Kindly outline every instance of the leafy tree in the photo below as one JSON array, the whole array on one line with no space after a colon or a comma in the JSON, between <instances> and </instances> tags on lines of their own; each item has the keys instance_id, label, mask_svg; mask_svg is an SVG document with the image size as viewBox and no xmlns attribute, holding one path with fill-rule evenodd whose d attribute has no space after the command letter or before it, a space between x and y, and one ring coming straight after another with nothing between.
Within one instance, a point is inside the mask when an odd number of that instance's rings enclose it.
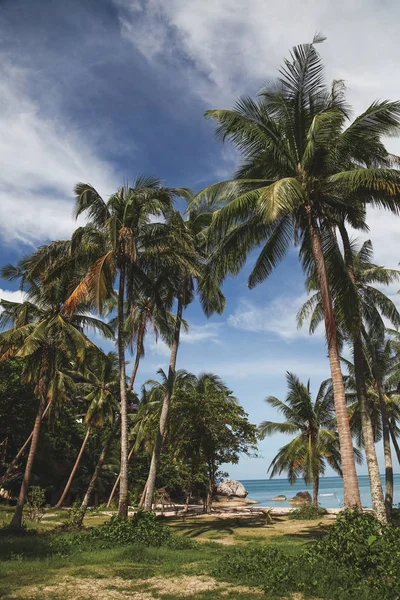
<instances>
[{"instance_id":1,"label":"leafy tree","mask_svg":"<svg viewBox=\"0 0 400 600\"><path fill-rule=\"evenodd\" d=\"M211 228L220 241L212 257L214 278L221 282L228 273L238 273L250 251L262 245L248 282L250 288L264 281L287 253L292 241L300 247L300 258L306 274L314 268L321 298L331 372L342 460L345 506L361 506L338 347L338 336L331 291L336 282L329 279L325 256L334 239L332 227L347 206L371 204L398 212L400 172L393 167L395 160L385 149L380 137L390 134L397 134L400 122L400 102L373 102L365 112L349 123L349 108L346 102L343 83L335 81L329 90L324 82L322 62L315 45L324 40L318 34L311 43L295 47L281 69L279 79L265 87L257 101L247 97L240 98L233 110L209 110L205 115L218 121L217 135L224 140L229 138L244 158L234 180L210 186L197 195L195 205L204 204L218 208ZM357 227L361 224L349 209L346 214L346 220Z\"/></svg>"},{"instance_id":2,"label":"leafy tree","mask_svg":"<svg viewBox=\"0 0 400 600\"><path fill-rule=\"evenodd\" d=\"M271 463L268 470L271 474L271 478L287 470L290 483L294 484L300 475L304 478L306 485L313 484L313 504L318 505L319 482L320 476L325 473L326 463L338 474L342 475L339 441L334 415L333 391L331 380L323 381L313 403L310 390L310 380L306 385L300 382L297 376L288 372L287 377L288 392L285 403L273 396L266 397L266 402L281 413L286 418L284 422L263 421L258 428L263 437L277 433L292 435L298 434L293 440L281 448Z\"/></svg>"},{"instance_id":3,"label":"leafy tree","mask_svg":"<svg viewBox=\"0 0 400 600\"><path fill-rule=\"evenodd\" d=\"M237 464L241 454L250 454L256 450L257 438L257 427L248 421L247 414L219 377L211 373L204 373L196 377L191 374L185 374L183 384L174 388L174 400L172 404L168 432L166 440L167 447L174 451L175 456L180 459L187 465L186 474L186 493L189 495L199 489L199 484L207 483L205 491L207 512L211 512L211 501L220 467L225 464Z\"/></svg>"}]
</instances>

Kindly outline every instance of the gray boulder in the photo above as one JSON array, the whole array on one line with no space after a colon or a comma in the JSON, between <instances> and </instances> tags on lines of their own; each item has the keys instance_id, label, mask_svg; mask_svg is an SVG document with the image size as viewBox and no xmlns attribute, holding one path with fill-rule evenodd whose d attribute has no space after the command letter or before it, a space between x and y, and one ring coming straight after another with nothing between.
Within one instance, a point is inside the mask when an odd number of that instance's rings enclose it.
<instances>
[{"instance_id":1,"label":"gray boulder","mask_svg":"<svg viewBox=\"0 0 400 600\"><path fill-rule=\"evenodd\" d=\"M219 495L233 497L245 498L247 496L248 492L241 482L235 480L227 479L221 483L217 486L216 493Z\"/></svg>"},{"instance_id":2,"label":"gray boulder","mask_svg":"<svg viewBox=\"0 0 400 600\"><path fill-rule=\"evenodd\" d=\"M273 496L272 501L286 501L286 499L287 499L285 495L278 495L274 497Z\"/></svg>"},{"instance_id":3,"label":"gray boulder","mask_svg":"<svg viewBox=\"0 0 400 600\"><path fill-rule=\"evenodd\" d=\"M304 505L312 502L312 498L309 492L305 491L306 492L299 492L292 498L288 501L292 504Z\"/></svg>"}]
</instances>

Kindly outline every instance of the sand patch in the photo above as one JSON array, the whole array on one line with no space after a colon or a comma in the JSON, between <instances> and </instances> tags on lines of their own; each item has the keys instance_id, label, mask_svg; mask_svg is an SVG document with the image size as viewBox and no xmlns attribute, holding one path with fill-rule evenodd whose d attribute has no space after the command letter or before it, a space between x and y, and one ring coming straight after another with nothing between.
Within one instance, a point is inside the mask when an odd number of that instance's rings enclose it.
<instances>
[{"instance_id":1,"label":"sand patch","mask_svg":"<svg viewBox=\"0 0 400 600\"><path fill-rule=\"evenodd\" d=\"M155 577L144 580L129 580L118 577L97 579L66 576L54 584L50 585L24 587L6 598L7 600L34 599L50 598L54 600L60 599L83 600L154 600L165 595L174 595L184 598L189 598L206 591L218 590L221 596L234 592L238 594L244 593L258 595L264 594L261 589L242 586L235 586L225 582L220 582L209 576L189 576L165 577Z\"/></svg>"}]
</instances>

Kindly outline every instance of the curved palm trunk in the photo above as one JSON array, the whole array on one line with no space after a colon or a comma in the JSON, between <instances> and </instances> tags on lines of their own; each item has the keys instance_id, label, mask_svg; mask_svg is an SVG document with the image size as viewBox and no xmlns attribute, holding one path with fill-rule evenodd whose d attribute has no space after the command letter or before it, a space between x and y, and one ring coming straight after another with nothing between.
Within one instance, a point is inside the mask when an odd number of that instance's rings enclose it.
<instances>
[{"instance_id":1,"label":"curved palm trunk","mask_svg":"<svg viewBox=\"0 0 400 600\"><path fill-rule=\"evenodd\" d=\"M345 391L337 342L337 332L332 300L320 236L318 230L311 213L311 207L308 207L307 214L308 214L309 230L319 289L321 296L328 350L334 397L335 410L338 430L342 465L344 493L344 506L362 509L356 470L353 446L347 412Z\"/></svg>"},{"instance_id":2,"label":"curved palm trunk","mask_svg":"<svg viewBox=\"0 0 400 600\"><path fill-rule=\"evenodd\" d=\"M313 504L317 507L318 507L318 503L319 485L319 477L318 475L313 478Z\"/></svg>"},{"instance_id":3,"label":"curved palm trunk","mask_svg":"<svg viewBox=\"0 0 400 600\"><path fill-rule=\"evenodd\" d=\"M125 268L121 266L120 271L120 275L118 301L118 349L120 380L120 409L121 431L121 454L119 504L118 513L120 517L128 517L128 433L127 410L127 395L124 338L124 302L125 280Z\"/></svg>"},{"instance_id":4,"label":"curved palm trunk","mask_svg":"<svg viewBox=\"0 0 400 600\"><path fill-rule=\"evenodd\" d=\"M143 343L145 330L146 320L145 315L144 317L139 330L138 335L136 350L136 354L135 361L132 372L131 377L129 382L128 391L132 391L133 387L136 377L138 369L143 348Z\"/></svg>"},{"instance_id":5,"label":"curved palm trunk","mask_svg":"<svg viewBox=\"0 0 400 600\"><path fill-rule=\"evenodd\" d=\"M60 498L57 504L56 503L56 508L61 508L67 495L79 465L85 448L90 435L91 429L89 425L85 435L80 449L74 465L67 482Z\"/></svg>"},{"instance_id":6,"label":"curved palm trunk","mask_svg":"<svg viewBox=\"0 0 400 600\"><path fill-rule=\"evenodd\" d=\"M117 419L114 424L108 437L107 438L100 455L94 472L82 502L81 504L79 518L77 522L77 526L79 527L82 525L89 503L91 497L93 493L100 474L110 447L115 435L117 429L119 424L119 420Z\"/></svg>"},{"instance_id":7,"label":"curved palm trunk","mask_svg":"<svg viewBox=\"0 0 400 600\"><path fill-rule=\"evenodd\" d=\"M21 529L23 511L30 480L34 460L37 448L39 437L41 424L46 402L42 394L41 396L39 406L35 420L30 448L23 478L19 494L15 511L10 523L10 526L17 529Z\"/></svg>"},{"instance_id":8,"label":"curved palm trunk","mask_svg":"<svg viewBox=\"0 0 400 600\"><path fill-rule=\"evenodd\" d=\"M387 510L384 500L378 462L375 447L375 443L373 427L370 415L368 409L367 392L365 378L365 363L363 350L361 333L362 329L362 316L358 302L357 311L357 318L358 322L354 324L352 335L353 340L354 360L356 387L360 408L362 434L368 470L373 511L376 517L384 524L387 520ZM343 244L345 262L350 279L355 284L355 277L352 251L350 242L347 231L343 222L338 225Z\"/></svg>"},{"instance_id":9,"label":"curved palm trunk","mask_svg":"<svg viewBox=\"0 0 400 600\"><path fill-rule=\"evenodd\" d=\"M151 461L147 483L146 497L144 504L145 510L151 511L155 487L156 476L163 440L166 430L167 420L170 402L172 394L176 368L176 363L179 344L183 307L183 281L178 297L178 302L173 341L171 351L166 391L163 400L159 424Z\"/></svg>"},{"instance_id":10,"label":"curved palm trunk","mask_svg":"<svg viewBox=\"0 0 400 600\"><path fill-rule=\"evenodd\" d=\"M113 487L111 492L107 503L107 507L110 507L112 501L119 483L120 481L121 474L119 473ZM133 445L130 451L129 450L128 459L128 464L134 452L134 447Z\"/></svg>"},{"instance_id":11,"label":"curved palm trunk","mask_svg":"<svg viewBox=\"0 0 400 600\"><path fill-rule=\"evenodd\" d=\"M400 448L395 434L392 427L389 422L389 430L392 441L396 454L399 465L400 465Z\"/></svg>"},{"instance_id":12,"label":"curved palm trunk","mask_svg":"<svg viewBox=\"0 0 400 600\"><path fill-rule=\"evenodd\" d=\"M143 508L146 497L147 489L147 481L146 481L139 503L138 508L141 509Z\"/></svg>"},{"instance_id":13,"label":"curved palm trunk","mask_svg":"<svg viewBox=\"0 0 400 600\"><path fill-rule=\"evenodd\" d=\"M382 432L384 452L385 470L385 504L388 518L391 518L393 503L394 486L393 473L393 465L390 441L389 421L381 375L380 370L375 351L374 345L371 341L366 331L364 330L364 336L367 343L372 361L372 367L373 375L377 384L382 424Z\"/></svg>"},{"instance_id":14,"label":"curved palm trunk","mask_svg":"<svg viewBox=\"0 0 400 600\"><path fill-rule=\"evenodd\" d=\"M14 468L17 464L20 458L31 441L33 436L34 430L32 431L18 452L14 458L8 466L6 471L0 479L0 487L9 479ZM51 405L51 399L47 405L43 412L42 417L42 422Z\"/></svg>"}]
</instances>

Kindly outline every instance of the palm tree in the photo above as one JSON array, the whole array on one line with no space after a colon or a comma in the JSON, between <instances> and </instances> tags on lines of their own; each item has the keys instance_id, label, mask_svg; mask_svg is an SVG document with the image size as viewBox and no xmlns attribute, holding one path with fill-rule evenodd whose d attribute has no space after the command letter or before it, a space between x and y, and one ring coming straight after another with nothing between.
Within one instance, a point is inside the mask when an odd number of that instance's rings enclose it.
<instances>
[{"instance_id":1,"label":"palm tree","mask_svg":"<svg viewBox=\"0 0 400 600\"><path fill-rule=\"evenodd\" d=\"M71 243L74 249L82 245L96 248L98 252L97 257L71 295L64 308L66 314L72 313L76 305L84 299L95 303L99 312L103 310L105 301L113 295L113 284L118 278L117 309L117 341L119 364L121 441L121 474L119 508L119 515L126 518L128 509L128 431L125 344L125 306L130 312L135 294L140 290L152 290L152 284L146 273L151 266L153 274L169 268L183 258L178 249L183 247L185 240L171 240L164 223L154 223L153 218L167 213L171 208L173 196L186 196L189 191L182 189L171 189L162 187L159 180L143 176L137 178L133 186L123 186L105 202L100 195L91 185L81 183L76 186L76 216L85 213L89 220L88 226L77 230Z\"/></svg>"},{"instance_id":2,"label":"palm tree","mask_svg":"<svg viewBox=\"0 0 400 600\"><path fill-rule=\"evenodd\" d=\"M43 413L47 405L71 396L74 391L73 383L66 373L70 367L71 360L75 360L78 364L82 363L89 348L95 348L94 344L82 333L82 325L86 317L75 313L68 318L62 313L62 303L55 304L46 297L44 289L35 285L30 291L30 298L36 302L26 301L18 303L1 300L0 305L3 311L0 315L0 328L12 326L0 335L0 359L15 356L26 358L23 374L24 381L35 384L35 393L39 401L28 457L15 512L10 524L17 529L21 527L22 515L38 442ZM96 326L96 320L92 319L92 325ZM99 324L99 329L103 330L103 326Z\"/></svg>"},{"instance_id":3,"label":"palm tree","mask_svg":"<svg viewBox=\"0 0 400 600\"><path fill-rule=\"evenodd\" d=\"M381 141L382 136L398 132L400 121L400 102L375 102L361 115L348 125L349 109L345 100L343 83L336 81L329 90L324 83L322 62L314 46L324 39L317 35L312 43L295 47L280 71L280 78L262 91L258 102L246 97L240 99L233 110L210 110L205 115L218 121L217 135L223 139L229 138L245 158L234 180L213 185L200 192L195 199L195 206L204 203L218 208L212 225L213 233L221 240L212 257L215 278L221 282L228 273L237 273L251 250L263 244L248 280L250 288L264 281L287 253L292 241L300 247L300 256L305 272L314 269L321 298L331 372L342 460L345 506L361 507L351 435L348 423L345 392L341 370L336 322L332 302L331 287L335 282L330 281L324 256L332 239L332 226L343 207L357 201L398 211L400 172L391 167L395 160L386 150Z\"/></svg>"},{"instance_id":4,"label":"palm tree","mask_svg":"<svg viewBox=\"0 0 400 600\"><path fill-rule=\"evenodd\" d=\"M84 420L86 427L86 432L75 462L67 482L55 508L60 508L63 504L71 485L77 470L90 435L94 427L102 428L105 422L114 419L115 410L118 406L117 402L118 394L118 377L116 380L116 371L118 374L118 359L115 353L111 352L106 355L96 351L96 354L89 355L85 365L85 369L82 373L76 372L70 374L75 379L83 401L88 404Z\"/></svg>"},{"instance_id":5,"label":"palm tree","mask_svg":"<svg viewBox=\"0 0 400 600\"><path fill-rule=\"evenodd\" d=\"M166 429L169 408L172 395L176 370L176 364L183 318L183 310L193 301L197 281L197 288L203 310L208 317L214 312L222 313L225 305L225 299L216 281L209 277L207 269L207 255L209 247L207 228L210 224L212 217L210 211L190 211L186 220L177 210L169 217L168 224L173 236L178 239L186 238L190 241L195 262L189 266L182 264L175 269L172 288L176 297L176 317L171 342L171 350L166 387L161 410L159 426L156 437L146 487L146 494L144 504L145 510L151 510L155 487L157 470Z\"/></svg>"},{"instance_id":6,"label":"palm tree","mask_svg":"<svg viewBox=\"0 0 400 600\"><path fill-rule=\"evenodd\" d=\"M313 484L313 504L318 506L319 478L325 472L326 462L337 474L342 475L339 442L334 415L333 391L331 380L322 381L314 403L310 391L310 380L306 385L300 382L297 376L288 372L287 377L288 392L285 403L274 396L267 397L265 401L271 406L279 411L285 418L284 422L263 421L259 427L260 434L264 437L277 433L293 435L297 434L293 440L281 448L271 463L268 470L271 478L287 470L290 483L294 484L299 476L303 476L306 485Z\"/></svg>"},{"instance_id":7,"label":"palm tree","mask_svg":"<svg viewBox=\"0 0 400 600\"><path fill-rule=\"evenodd\" d=\"M373 339L382 339L385 333L385 325L382 315L397 327L400 325L400 316L393 302L381 291L374 286L388 285L400 279L400 272L375 265L372 261L373 256L372 243L368 240L358 249L350 240L343 222L339 224L344 250L344 261L337 246L331 251L328 259L330 271L336 271L338 283L333 291L334 310L342 338L351 340L354 360L354 375L358 398L364 448L367 460L373 508L376 515L383 522L391 516L393 493L393 475L388 422L382 382L379 373L379 365L376 360ZM384 500L375 447L375 437L369 407L365 374L367 365L365 350L369 356L367 362L372 359L372 368L378 383L383 431L386 478L386 491ZM313 332L322 318L321 296L318 291L307 301L299 312L299 325L311 313L310 332ZM317 289L315 277L311 276L307 283L308 290ZM368 345L363 350L363 337ZM340 277L340 268L345 269Z\"/></svg>"}]
</instances>

